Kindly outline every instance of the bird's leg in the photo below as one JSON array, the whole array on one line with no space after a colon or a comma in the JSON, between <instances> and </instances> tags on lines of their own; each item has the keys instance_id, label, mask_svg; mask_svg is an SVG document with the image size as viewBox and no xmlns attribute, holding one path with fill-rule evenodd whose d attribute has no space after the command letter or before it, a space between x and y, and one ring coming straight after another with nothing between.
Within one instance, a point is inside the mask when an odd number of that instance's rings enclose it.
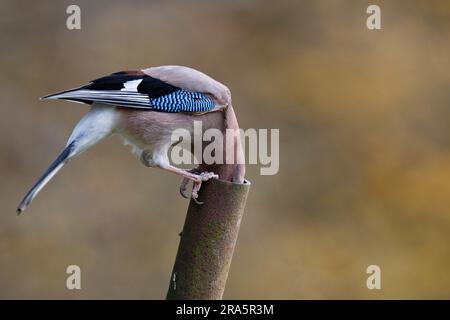
<instances>
[{"instance_id":1,"label":"bird's leg","mask_svg":"<svg viewBox=\"0 0 450 320\"><path fill-rule=\"evenodd\" d=\"M205 203L198 200L197 201L198 195L198 193L201 187L201 182L199 183L194 182L193 188L192 189L191 196L194 202L195 202L200 205Z\"/></svg>"},{"instance_id":2,"label":"bird's leg","mask_svg":"<svg viewBox=\"0 0 450 320\"><path fill-rule=\"evenodd\" d=\"M189 198L190 197L185 194L186 190L186 188L190 180L189 178L185 177L184 177L181 184L179 189L180 193L184 198L189 199ZM198 174L197 175L202 173L202 170L200 166L189 170L187 170L187 171L194 174ZM211 175L211 177L216 178L214 173L207 172L205 173ZM196 191L198 192L199 191L199 187Z\"/></svg>"},{"instance_id":3,"label":"bird's leg","mask_svg":"<svg viewBox=\"0 0 450 320\"><path fill-rule=\"evenodd\" d=\"M179 188L179 193L180 191L181 196L187 199L189 199L189 197L185 194L186 190L186 188L190 180L186 177L184 177L181 184ZM196 174L196 173L200 172L200 171L199 167L198 167L188 170L188 172Z\"/></svg>"},{"instance_id":4,"label":"bird's leg","mask_svg":"<svg viewBox=\"0 0 450 320\"><path fill-rule=\"evenodd\" d=\"M198 204L202 204L197 200L198 196L198 191L200 190L202 182L207 181L210 179L217 179L220 177L218 175L212 172L206 172L208 171L201 172L201 168L195 168L191 170L187 170L176 167L170 164L170 163L166 157L158 157L158 154L166 154L166 151L158 152L147 151L143 151L140 156L140 160L145 166L152 167L157 167L166 171L174 173L183 177L184 178L180 187L180 192L185 198L184 192L189 180L193 181L194 185L191 195L191 198Z\"/></svg>"},{"instance_id":5,"label":"bird's leg","mask_svg":"<svg viewBox=\"0 0 450 320\"><path fill-rule=\"evenodd\" d=\"M198 193L201 187L203 181L207 181L210 179L218 179L219 177L218 175L212 172L205 172L207 171L196 174L201 178L200 181L193 181L193 187L191 193L191 197L193 201L200 205L204 203L199 201L198 200ZM189 181L189 179L185 178L184 178L180 187L180 193L181 193L183 197L188 198L184 193L184 192Z\"/></svg>"},{"instance_id":6,"label":"bird's leg","mask_svg":"<svg viewBox=\"0 0 450 320\"><path fill-rule=\"evenodd\" d=\"M189 183L189 179L187 178L183 178L181 185L180 183L179 191L182 197L186 198L186 199L190 198L185 194L187 185Z\"/></svg>"},{"instance_id":7,"label":"bird's leg","mask_svg":"<svg viewBox=\"0 0 450 320\"><path fill-rule=\"evenodd\" d=\"M187 170L181 169L171 165L166 165L162 166L158 166L162 169L184 177L182 184L185 188L190 179L193 181L194 185L191 195L191 199L198 204L202 204L202 202L198 201L198 191L200 190L202 182L207 181L211 179L218 179L219 177L218 175L212 172L208 172L194 173L192 172L198 172L193 170ZM181 186L180 191L184 197L185 195L181 191Z\"/></svg>"}]
</instances>

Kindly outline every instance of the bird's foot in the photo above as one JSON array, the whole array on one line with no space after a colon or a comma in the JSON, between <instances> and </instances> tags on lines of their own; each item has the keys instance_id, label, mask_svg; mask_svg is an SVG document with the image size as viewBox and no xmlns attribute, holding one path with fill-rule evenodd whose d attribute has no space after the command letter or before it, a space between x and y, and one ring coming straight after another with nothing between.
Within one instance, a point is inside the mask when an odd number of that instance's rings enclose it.
<instances>
[{"instance_id":1,"label":"bird's foot","mask_svg":"<svg viewBox=\"0 0 450 320\"><path fill-rule=\"evenodd\" d=\"M189 179L187 178L183 178L182 182L179 188L179 193L180 191L181 196L187 199L189 199L189 196L185 193L187 188L188 182L189 184Z\"/></svg>"},{"instance_id":2,"label":"bird's foot","mask_svg":"<svg viewBox=\"0 0 450 320\"><path fill-rule=\"evenodd\" d=\"M187 185L192 179L186 176L184 176L181 184L179 188L179 191L182 197L183 197L187 199L191 198L186 194ZM196 175L199 173L199 168L194 168L190 170L188 170L188 172L193 174Z\"/></svg>"},{"instance_id":3,"label":"bird's foot","mask_svg":"<svg viewBox=\"0 0 450 320\"><path fill-rule=\"evenodd\" d=\"M194 184L193 187L191 194L191 197L194 202L200 205L204 203L198 200L198 193L201 187L202 183L202 182L207 181L211 179L218 179L219 177L218 175L212 172L202 172L198 174L196 174L191 178L189 178L185 177L182 182L180 186L180 193L183 197L188 198L190 198L185 194L187 185L189 182L189 180L192 180Z\"/></svg>"}]
</instances>

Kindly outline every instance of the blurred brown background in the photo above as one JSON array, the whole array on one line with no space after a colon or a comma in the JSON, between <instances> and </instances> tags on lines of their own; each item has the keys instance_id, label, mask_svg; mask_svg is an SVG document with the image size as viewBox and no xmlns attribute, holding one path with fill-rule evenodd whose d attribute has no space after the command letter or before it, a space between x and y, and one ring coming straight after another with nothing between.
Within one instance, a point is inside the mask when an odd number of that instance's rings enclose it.
<instances>
[{"instance_id":1,"label":"blurred brown background","mask_svg":"<svg viewBox=\"0 0 450 320\"><path fill-rule=\"evenodd\" d=\"M26 191L63 147L72 128L88 107L63 101L39 102L38 97L85 83L94 78L120 70L168 64L188 65L205 72L231 87L236 111L243 128L280 128L280 170L277 176L259 176L259 166L248 167L248 178L253 183L224 298L326 299L345 298L450 298L450 107L450 1L397 1L323 0L262 2L249 0L239 1L34 1L0 0L0 106L0 298L165 298L188 202L178 195L179 177L159 171L143 168L117 138L111 138L74 160L55 177L22 216L17 217L14 210ZM65 287L67 265L76 264L82 268L82 291L68 291ZM82 8L82 30L66 30L66 7L74 2ZM367 5L378 4L382 10L382 31L369 31L366 27ZM383 290L366 289L366 267L372 264L381 265Z\"/></svg>"}]
</instances>

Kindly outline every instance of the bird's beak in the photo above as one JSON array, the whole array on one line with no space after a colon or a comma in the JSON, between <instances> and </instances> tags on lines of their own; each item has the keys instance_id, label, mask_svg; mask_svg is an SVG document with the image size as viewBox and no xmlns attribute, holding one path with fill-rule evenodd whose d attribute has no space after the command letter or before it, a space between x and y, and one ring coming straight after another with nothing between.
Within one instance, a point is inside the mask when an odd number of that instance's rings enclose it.
<instances>
[{"instance_id":1,"label":"bird's beak","mask_svg":"<svg viewBox=\"0 0 450 320\"><path fill-rule=\"evenodd\" d=\"M54 161L45 172L37 181L23 199L17 209L17 213L18 215L22 213L35 197L38 193L52 178L67 162L72 155L74 147L73 141L71 144L67 145L61 153Z\"/></svg>"}]
</instances>

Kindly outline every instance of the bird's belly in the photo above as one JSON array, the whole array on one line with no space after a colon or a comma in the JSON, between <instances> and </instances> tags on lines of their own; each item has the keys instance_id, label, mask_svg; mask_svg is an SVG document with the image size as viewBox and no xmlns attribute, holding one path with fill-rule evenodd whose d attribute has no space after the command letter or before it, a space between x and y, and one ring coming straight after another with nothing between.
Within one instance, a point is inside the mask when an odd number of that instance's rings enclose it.
<instances>
[{"instance_id":1,"label":"bird's belly","mask_svg":"<svg viewBox=\"0 0 450 320\"><path fill-rule=\"evenodd\" d=\"M120 127L117 131L122 137L125 143L131 145L134 153L140 156L143 151L154 151L158 152L161 150L168 149L172 143L172 135L175 129L184 129L191 133L193 129L193 117L186 115L174 113L171 114L167 113L151 111L144 111L128 108L118 108L120 116Z\"/></svg>"},{"instance_id":2,"label":"bird's belly","mask_svg":"<svg viewBox=\"0 0 450 320\"><path fill-rule=\"evenodd\" d=\"M131 152L138 157L143 164L147 166L153 166L152 162L167 162L167 152L170 147L172 143L170 139L165 136L163 137L157 134L152 134L140 135L135 132L130 132L126 130L121 130L117 132L120 136L124 144L131 146Z\"/></svg>"},{"instance_id":3,"label":"bird's belly","mask_svg":"<svg viewBox=\"0 0 450 320\"><path fill-rule=\"evenodd\" d=\"M152 151L155 147L151 144L140 141L131 135L128 134L120 131L119 136L121 137L122 141L125 146L130 146L131 148L131 152L138 157L141 157L143 151Z\"/></svg>"},{"instance_id":4,"label":"bird's belly","mask_svg":"<svg viewBox=\"0 0 450 320\"><path fill-rule=\"evenodd\" d=\"M170 143L162 144L159 143L157 144L140 141L134 137L127 134L120 134L120 135L125 145L130 145L132 153L137 156L142 164L148 167L162 166L170 163L167 153Z\"/></svg>"}]
</instances>

